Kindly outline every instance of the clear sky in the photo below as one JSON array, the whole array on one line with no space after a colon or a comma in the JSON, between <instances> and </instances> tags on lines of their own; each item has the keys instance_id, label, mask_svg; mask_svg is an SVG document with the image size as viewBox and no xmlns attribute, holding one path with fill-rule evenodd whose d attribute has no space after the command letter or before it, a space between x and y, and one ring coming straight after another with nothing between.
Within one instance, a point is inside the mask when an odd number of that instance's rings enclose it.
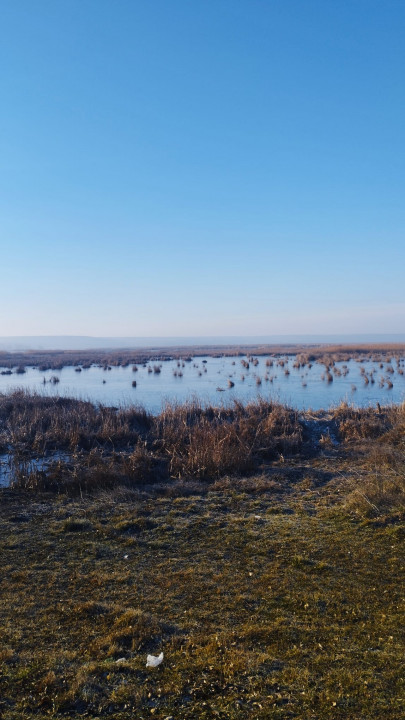
<instances>
[{"instance_id":1,"label":"clear sky","mask_svg":"<svg viewBox=\"0 0 405 720\"><path fill-rule=\"evenodd\" d=\"M227 335L405 332L405 1L391 0L0 0L0 335L80 334L104 336Z\"/></svg>"}]
</instances>

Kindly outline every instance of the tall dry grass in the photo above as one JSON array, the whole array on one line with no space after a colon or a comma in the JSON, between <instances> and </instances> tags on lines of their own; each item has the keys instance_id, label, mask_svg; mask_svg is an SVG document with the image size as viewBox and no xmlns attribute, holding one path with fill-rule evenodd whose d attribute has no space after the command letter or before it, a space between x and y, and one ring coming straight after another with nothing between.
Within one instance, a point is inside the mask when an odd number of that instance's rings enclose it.
<instances>
[{"instance_id":1,"label":"tall dry grass","mask_svg":"<svg viewBox=\"0 0 405 720\"><path fill-rule=\"evenodd\" d=\"M254 470L261 459L272 457L278 452L287 453L297 451L301 443L302 435L297 413L280 405L258 400L245 406L238 402L227 408L204 407L196 400L184 405L168 404L161 414L156 418L157 445L169 459L170 475L174 477L188 476L200 478L216 478L225 474L241 474Z\"/></svg>"},{"instance_id":2,"label":"tall dry grass","mask_svg":"<svg viewBox=\"0 0 405 720\"><path fill-rule=\"evenodd\" d=\"M9 395L0 395L0 444L11 456L15 484L29 489L86 492L119 484L128 485L179 478L216 479L226 474L239 475L253 471L264 459L297 452L303 439L297 412L277 404L260 400L246 405L236 402L229 407L205 407L196 400L182 405L168 404L157 417L138 407L113 408L73 399L44 397L38 394L19 391ZM37 458L50 462L36 463Z\"/></svg>"},{"instance_id":3,"label":"tall dry grass","mask_svg":"<svg viewBox=\"0 0 405 720\"><path fill-rule=\"evenodd\" d=\"M338 425L340 437L362 457L362 466L360 474L347 498L346 506L367 517L376 516L401 517L405 510L405 403L395 406L370 408L358 410L343 402L334 412L334 418Z\"/></svg>"}]
</instances>

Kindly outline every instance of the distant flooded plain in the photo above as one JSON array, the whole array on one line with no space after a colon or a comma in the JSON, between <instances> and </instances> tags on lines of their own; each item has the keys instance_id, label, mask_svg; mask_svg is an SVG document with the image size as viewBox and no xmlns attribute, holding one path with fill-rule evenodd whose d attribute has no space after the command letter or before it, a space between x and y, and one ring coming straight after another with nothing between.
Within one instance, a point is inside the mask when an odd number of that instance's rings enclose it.
<instances>
[{"instance_id":1,"label":"distant flooded plain","mask_svg":"<svg viewBox=\"0 0 405 720\"><path fill-rule=\"evenodd\" d=\"M95 365L85 368L68 366L58 370L40 370L36 367L26 367L24 372L12 371L0 368L0 392L6 392L21 388L49 395L69 396L111 406L141 405L153 413L159 413L167 400L180 403L195 397L207 404L229 404L235 399L246 403L259 397L276 400L300 410L327 408L344 400L359 407L380 404L399 403L405 400L405 358L379 362L353 359L336 363L328 368L323 364L315 362L301 366L296 356L275 357L270 355L254 357L240 356L221 357L200 356L187 360L152 361L135 366L111 366L107 368Z\"/></svg>"}]
</instances>

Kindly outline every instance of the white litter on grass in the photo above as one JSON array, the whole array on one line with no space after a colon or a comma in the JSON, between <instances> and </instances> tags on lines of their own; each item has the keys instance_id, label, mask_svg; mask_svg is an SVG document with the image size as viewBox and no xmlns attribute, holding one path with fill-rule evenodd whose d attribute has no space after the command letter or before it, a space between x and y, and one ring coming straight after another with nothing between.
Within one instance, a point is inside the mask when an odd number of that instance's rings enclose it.
<instances>
[{"instance_id":1,"label":"white litter on grass","mask_svg":"<svg viewBox=\"0 0 405 720\"><path fill-rule=\"evenodd\" d=\"M155 667L159 666L162 662L164 656L162 651L159 656L147 655L147 660L146 667Z\"/></svg>"},{"instance_id":2,"label":"white litter on grass","mask_svg":"<svg viewBox=\"0 0 405 720\"><path fill-rule=\"evenodd\" d=\"M116 660L117 665L119 663L125 662L126 660L126 658L124 657L122 657Z\"/></svg>"}]
</instances>

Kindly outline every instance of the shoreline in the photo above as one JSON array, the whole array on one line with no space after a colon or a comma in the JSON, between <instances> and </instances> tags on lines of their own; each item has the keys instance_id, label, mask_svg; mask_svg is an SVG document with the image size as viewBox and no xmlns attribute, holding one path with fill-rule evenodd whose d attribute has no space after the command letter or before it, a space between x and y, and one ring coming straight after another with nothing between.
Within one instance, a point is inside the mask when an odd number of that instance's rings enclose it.
<instances>
[{"instance_id":1,"label":"shoreline","mask_svg":"<svg viewBox=\"0 0 405 720\"><path fill-rule=\"evenodd\" d=\"M397 445L405 424L405 404L357 408L344 402L325 410L298 411L281 403L259 399L245 404L235 401L228 406L204 405L196 400L181 404L169 403L157 416L137 406L111 407L72 398L45 396L36 393L17 392L0 396L0 456L7 484L37 492L50 491L55 493L80 494L108 490L121 485L131 488L153 484L162 486L175 480L215 482L225 477L249 477L261 468L299 459L322 457L327 452L350 447L350 443L375 443L369 447L376 453L380 444L383 455L385 446Z\"/></svg>"}]
</instances>

